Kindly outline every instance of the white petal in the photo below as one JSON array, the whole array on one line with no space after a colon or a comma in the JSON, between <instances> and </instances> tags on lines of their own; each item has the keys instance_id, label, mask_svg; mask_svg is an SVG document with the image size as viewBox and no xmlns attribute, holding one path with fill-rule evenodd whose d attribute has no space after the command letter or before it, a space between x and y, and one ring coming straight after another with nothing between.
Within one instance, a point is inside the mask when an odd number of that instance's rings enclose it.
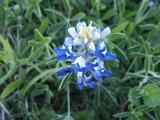
<instances>
[{"instance_id":1,"label":"white petal","mask_svg":"<svg viewBox=\"0 0 160 120\"><path fill-rule=\"evenodd\" d=\"M98 43L98 48L100 49L104 49L106 47L104 42L102 41Z\"/></svg>"},{"instance_id":2,"label":"white petal","mask_svg":"<svg viewBox=\"0 0 160 120\"><path fill-rule=\"evenodd\" d=\"M104 42L103 41L98 43L98 48L102 50L103 49L105 50L101 53L105 55L107 53L107 49Z\"/></svg>"},{"instance_id":3,"label":"white petal","mask_svg":"<svg viewBox=\"0 0 160 120\"><path fill-rule=\"evenodd\" d=\"M65 41L64 42L65 45L67 46L72 45L73 41L74 40L70 37L66 37Z\"/></svg>"},{"instance_id":4,"label":"white petal","mask_svg":"<svg viewBox=\"0 0 160 120\"><path fill-rule=\"evenodd\" d=\"M94 28L92 33L93 35L93 39L95 40L100 39L100 34L101 36L100 31L100 30Z\"/></svg>"},{"instance_id":5,"label":"white petal","mask_svg":"<svg viewBox=\"0 0 160 120\"><path fill-rule=\"evenodd\" d=\"M74 38L78 36L77 31L76 33L75 27L72 27L68 29L68 32L71 36L72 37Z\"/></svg>"},{"instance_id":6,"label":"white petal","mask_svg":"<svg viewBox=\"0 0 160 120\"><path fill-rule=\"evenodd\" d=\"M104 69L104 62L101 60L99 60L98 63L98 65L100 69Z\"/></svg>"},{"instance_id":7,"label":"white petal","mask_svg":"<svg viewBox=\"0 0 160 120\"><path fill-rule=\"evenodd\" d=\"M68 48L70 53L74 52L72 50L72 45L69 45Z\"/></svg>"},{"instance_id":8,"label":"white petal","mask_svg":"<svg viewBox=\"0 0 160 120\"><path fill-rule=\"evenodd\" d=\"M106 48L102 53L104 56L107 52L107 51Z\"/></svg>"},{"instance_id":9,"label":"white petal","mask_svg":"<svg viewBox=\"0 0 160 120\"><path fill-rule=\"evenodd\" d=\"M67 51L66 54L68 58L70 55Z\"/></svg>"},{"instance_id":10,"label":"white petal","mask_svg":"<svg viewBox=\"0 0 160 120\"><path fill-rule=\"evenodd\" d=\"M78 76L82 76L84 74L82 72L78 72Z\"/></svg>"},{"instance_id":11,"label":"white petal","mask_svg":"<svg viewBox=\"0 0 160 120\"><path fill-rule=\"evenodd\" d=\"M79 45L83 44L82 40L80 38L76 37L73 42L74 45Z\"/></svg>"},{"instance_id":12,"label":"white petal","mask_svg":"<svg viewBox=\"0 0 160 120\"><path fill-rule=\"evenodd\" d=\"M85 22L81 22L77 24L77 31L79 32L86 27L86 23Z\"/></svg>"},{"instance_id":13,"label":"white petal","mask_svg":"<svg viewBox=\"0 0 160 120\"><path fill-rule=\"evenodd\" d=\"M85 37L83 40L84 43L87 44L89 40L87 40L89 39Z\"/></svg>"},{"instance_id":14,"label":"white petal","mask_svg":"<svg viewBox=\"0 0 160 120\"><path fill-rule=\"evenodd\" d=\"M93 42L91 41L88 45L89 50L95 51L95 46Z\"/></svg>"},{"instance_id":15,"label":"white petal","mask_svg":"<svg viewBox=\"0 0 160 120\"><path fill-rule=\"evenodd\" d=\"M65 49L67 47L63 45L62 47L59 48Z\"/></svg>"},{"instance_id":16,"label":"white petal","mask_svg":"<svg viewBox=\"0 0 160 120\"><path fill-rule=\"evenodd\" d=\"M109 27L105 28L101 33L101 38L103 39L108 35L112 32L111 31Z\"/></svg>"},{"instance_id":17,"label":"white petal","mask_svg":"<svg viewBox=\"0 0 160 120\"><path fill-rule=\"evenodd\" d=\"M86 67L86 65L84 64L86 64L85 60L81 55L79 58L78 56L74 63L77 64L79 64L80 67Z\"/></svg>"},{"instance_id":18,"label":"white petal","mask_svg":"<svg viewBox=\"0 0 160 120\"><path fill-rule=\"evenodd\" d=\"M95 71L99 71L99 66L97 66L95 67L94 68Z\"/></svg>"}]
</instances>

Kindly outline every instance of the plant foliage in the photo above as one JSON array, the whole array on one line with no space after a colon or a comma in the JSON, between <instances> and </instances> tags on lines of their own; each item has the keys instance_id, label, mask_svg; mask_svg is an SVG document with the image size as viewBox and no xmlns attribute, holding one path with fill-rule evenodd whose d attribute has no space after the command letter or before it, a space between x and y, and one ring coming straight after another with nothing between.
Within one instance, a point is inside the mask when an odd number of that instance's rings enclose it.
<instances>
[{"instance_id":1,"label":"plant foliage","mask_svg":"<svg viewBox=\"0 0 160 120\"><path fill-rule=\"evenodd\" d=\"M3 120L160 120L160 8L158 0L0 0L0 119ZM79 20L84 21L88 24L91 20L95 26L103 28L109 26L112 32L105 41L107 46L112 52L117 54L118 62L112 62L110 66L106 61L105 65L113 72L113 77L103 80L104 82L95 89L87 88L80 90L75 84L74 80L75 76L72 74L63 78L58 77L56 73L62 68L65 63L54 59L55 55L52 49L59 47L63 44L64 40L68 33L67 31L69 27L76 25Z\"/></svg>"}]
</instances>

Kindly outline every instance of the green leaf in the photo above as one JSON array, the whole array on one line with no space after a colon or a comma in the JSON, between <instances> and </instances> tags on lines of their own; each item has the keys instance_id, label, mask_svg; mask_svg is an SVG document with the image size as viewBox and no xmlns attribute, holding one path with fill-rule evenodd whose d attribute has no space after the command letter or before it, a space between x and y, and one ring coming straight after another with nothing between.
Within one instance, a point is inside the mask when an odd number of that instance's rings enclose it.
<instances>
[{"instance_id":1,"label":"green leaf","mask_svg":"<svg viewBox=\"0 0 160 120\"><path fill-rule=\"evenodd\" d=\"M48 18L45 18L42 22L39 28L40 33L43 34L45 33L48 27L48 21L49 23Z\"/></svg>"},{"instance_id":2,"label":"green leaf","mask_svg":"<svg viewBox=\"0 0 160 120\"><path fill-rule=\"evenodd\" d=\"M74 119L77 120L93 120L94 118L95 112L92 110L84 110L86 111L77 112L73 114Z\"/></svg>"},{"instance_id":3,"label":"green leaf","mask_svg":"<svg viewBox=\"0 0 160 120\"><path fill-rule=\"evenodd\" d=\"M3 83L16 72L17 68L17 65L16 67L13 63L10 67L9 71L6 73L8 74L6 74L2 77L0 79L0 85Z\"/></svg>"},{"instance_id":4,"label":"green leaf","mask_svg":"<svg viewBox=\"0 0 160 120\"><path fill-rule=\"evenodd\" d=\"M62 22L57 23L50 27L47 32L48 33L50 37L55 37L58 32L63 28L64 28L64 27L66 23L66 21L62 21Z\"/></svg>"},{"instance_id":5,"label":"green leaf","mask_svg":"<svg viewBox=\"0 0 160 120\"><path fill-rule=\"evenodd\" d=\"M44 46L42 46L40 47L34 51L32 51L29 57L29 60L33 60L32 61L42 55L38 53L42 53L44 50Z\"/></svg>"},{"instance_id":6,"label":"green leaf","mask_svg":"<svg viewBox=\"0 0 160 120\"><path fill-rule=\"evenodd\" d=\"M78 13L74 16L71 18L71 21L79 20L85 17L85 13L80 12Z\"/></svg>"},{"instance_id":7,"label":"green leaf","mask_svg":"<svg viewBox=\"0 0 160 120\"><path fill-rule=\"evenodd\" d=\"M33 44L37 44L39 42L42 46L45 46L45 43L50 43L51 42L51 38L50 37L45 37L41 34L41 32L37 29L34 30L34 35L37 41L37 43L35 41L29 41L29 43L32 43L32 46ZM30 45L31 45L31 44Z\"/></svg>"},{"instance_id":8,"label":"green leaf","mask_svg":"<svg viewBox=\"0 0 160 120\"><path fill-rule=\"evenodd\" d=\"M26 11L25 16L26 17L31 17L33 13L33 10L34 6L32 5L30 5Z\"/></svg>"},{"instance_id":9,"label":"green leaf","mask_svg":"<svg viewBox=\"0 0 160 120\"><path fill-rule=\"evenodd\" d=\"M127 61L129 61L128 57L124 51L120 49L117 45L114 44L116 50L119 56Z\"/></svg>"},{"instance_id":10,"label":"green leaf","mask_svg":"<svg viewBox=\"0 0 160 120\"><path fill-rule=\"evenodd\" d=\"M112 29L112 33L119 32L123 31L123 29L124 31L127 26L129 22L128 21L124 21L126 22L121 23L116 27Z\"/></svg>"},{"instance_id":11,"label":"green leaf","mask_svg":"<svg viewBox=\"0 0 160 120\"><path fill-rule=\"evenodd\" d=\"M38 29L35 29L34 33L36 34L34 34L36 39L41 42L45 41L44 40L44 38L41 33Z\"/></svg>"},{"instance_id":12,"label":"green leaf","mask_svg":"<svg viewBox=\"0 0 160 120\"><path fill-rule=\"evenodd\" d=\"M128 34L131 35L133 33L134 29L134 25L131 21L128 25L127 30Z\"/></svg>"},{"instance_id":13,"label":"green leaf","mask_svg":"<svg viewBox=\"0 0 160 120\"><path fill-rule=\"evenodd\" d=\"M112 115L117 118L122 118L131 116L131 113L129 112L121 112L123 113L119 113Z\"/></svg>"},{"instance_id":14,"label":"green leaf","mask_svg":"<svg viewBox=\"0 0 160 120\"><path fill-rule=\"evenodd\" d=\"M8 63L9 62L14 63L14 61L15 55L13 50L9 43L9 41L5 39L0 35L0 42L2 43L3 47L3 51L0 51L0 55L3 55L1 56L0 57L0 58L3 62Z\"/></svg>"},{"instance_id":15,"label":"green leaf","mask_svg":"<svg viewBox=\"0 0 160 120\"><path fill-rule=\"evenodd\" d=\"M117 40L123 39L121 40L127 39L127 35L123 33L117 32L116 33L112 33L112 34L108 36L108 39L112 41Z\"/></svg>"},{"instance_id":16,"label":"green leaf","mask_svg":"<svg viewBox=\"0 0 160 120\"><path fill-rule=\"evenodd\" d=\"M40 114L39 120L52 120L56 119L56 114L52 107L50 105L47 109L46 107L42 109L41 109L40 113L39 116Z\"/></svg>"},{"instance_id":17,"label":"green leaf","mask_svg":"<svg viewBox=\"0 0 160 120\"><path fill-rule=\"evenodd\" d=\"M106 20L110 18L115 15L116 15L116 11L118 11L114 8L110 10L103 15L102 20Z\"/></svg>"},{"instance_id":18,"label":"green leaf","mask_svg":"<svg viewBox=\"0 0 160 120\"><path fill-rule=\"evenodd\" d=\"M160 107L156 107L154 111L155 112L156 120L160 120Z\"/></svg>"},{"instance_id":19,"label":"green leaf","mask_svg":"<svg viewBox=\"0 0 160 120\"><path fill-rule=\"evenodd\" d=\"M158 29L158 26L155 24L142 24L144 25L140 25L140 27L146 30L149 30Z\"/></svg>"},{"instance_id":20,"label":"green leaf","mask_svg":"<svg viewBox=\"0 0 160 120\"><path fill-rule=\"evenodd\" d=\"M46 11L50 12L64 19L66 19L66 17L60 12L54 9L46 9Z\"/></svg>"},{"instance_id":21,"label":"green leaf","mask_svg":"<svg viewBox=\"0 0 160 120\"><path fill-rule=\"evenodd\" d=\"M151 68L151 58L150 57L146 57L144 63L144 68L146 72L146 75L148 73Z\"/></svg>"},{"instance_id":22,"label":"green leaf","mask_svg":"<svg viewBox=\"0 0 160 120\"><path fill-rule=\"evenodd\" d=\"M59 69L53 68L55 69L51 69L47 70L35 77L23 88L21 92L23 96L35 83L44 77L51 73L53 74L57 72Z\"/></svg>"},{"instance_id":23,"label":"green leaf","mask_svg":"<svg viewBox=\"0 0 160 120\"><path fill-rule=\"evenodd\" d=\"M157 44L155 48L155 52L158 53L160 53L160 44Z\"/></svg>"},{"instance_id":24,"label":"green leaf","mask_svg":"<svg viewBox=\"0 0 160 120\"><path fill-rule=\"evenodd\" d=\"M37 17L41 20L42 16L42 13L39 5L37 5L39 4L35 5L34 12Z\"/></svg>"},{"instance_id":25,"label":"green leaf","mask_svg":"<svg viewBox=\"0 0 160 120\"><path fill-rule=\"evenodd\" d=\"M139 98L139 91L137 87L130 89L128 97L129 97L129 102L130 102L132 107L135 106L139 106L140 105Z\"/></svg>"},{"instance_id":26,"label":"green leaf","mask_svg":"<svg viewBox=\"0 0 160 120\"><path fill-rule=\"evenodd\" d=\"M105 87L103 87L104 90L108 96L111 100L112 101L113 101L116 106L118 106L118 102L111 92L110 90Z\"/></svg>"},{"instance_id":27,"label":"green leaf","mask_svg":"<svg viewBox=\"0 0 160 120\"><path fill-rule=\"evenodd\" d=\"M145 94L144 99L144 104L148 106L148 107L155 108L156 106L160 106L160 88L155 84L147 84L146 86L145 84L144 90Z\"/></svg>"},{"instance_id":28,"label":"green leaf","mask_svg":"<svg viewBox=\"0 0 160 120\"><path fill-rule=\"evenodd\" d=\"M36 5L41 4L39 3L43 1L41 0L29 0L30 4L35 4L33 5L38 4Z\"/></svg>"},{"instance_id":29,"label":"green leaf","mask_svg":"<svg viewBox=\"0 0 160 120\"><path fill-rule=\"evenodd\" d=\"M66 13L70 15L71 13L71 7L69 1L70 0L63 0L63 5L65 9Z\"/></svg>"},{"instance_id":30,"label":"green leaf","mask_svg":"<svg viewBox=\"0 0 160 120\"><path fill-rule=\"evenodd\" d=\"M4 89L1 94L1 98L5 98L11 94L12 93L24 83L24 80L23 80L19 79L21 80L16 80L8 84Z\"/></svg>"},{"instance_id":31,"label":"green leaf","mask_svg":"<svg viewBox=\"0 0 160 120\"><path fill-rule=\"evenodd\" d=\"M63 85L67 85L67 82L70 82L71 78L72 80L73 74L68 74L70 75L65 76L62 80L59 86L58 91L59 91L65 86Z\"/></svg>"}]
</instances>

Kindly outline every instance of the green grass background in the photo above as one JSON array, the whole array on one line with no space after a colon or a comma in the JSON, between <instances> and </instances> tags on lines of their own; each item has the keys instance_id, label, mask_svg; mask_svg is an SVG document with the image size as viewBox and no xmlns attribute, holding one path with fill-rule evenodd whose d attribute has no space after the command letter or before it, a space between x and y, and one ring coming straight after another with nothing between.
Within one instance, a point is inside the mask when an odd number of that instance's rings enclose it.
<instances>
[{"instance_id":1,"label":"green grass background","mask_svg":"<svg viewBox=\"0 0 160 120\"><path fill-rule=\"evenodd\" d=\"M0 4L0 120L160 120L160 7L158 1L155 6L150 6L151 2L150 0L3 0ZM113 77L104 80L103 84L98 86L95 90L87 88L81 91L78 89L73 76L69 76L62 78L57 77L56 72L66 64L64 63L53 59L55 55L52 51L52 49L62 45L65 37L67 36L67 29L71 26L75 26L79 20L87 22L93 21L94 25L101 28L108 26L111 28L112 32L105 41L109 50L117 54L118 60L117 62L106 62L106 67L113 71Z\"/></svg>"}]
</instances>

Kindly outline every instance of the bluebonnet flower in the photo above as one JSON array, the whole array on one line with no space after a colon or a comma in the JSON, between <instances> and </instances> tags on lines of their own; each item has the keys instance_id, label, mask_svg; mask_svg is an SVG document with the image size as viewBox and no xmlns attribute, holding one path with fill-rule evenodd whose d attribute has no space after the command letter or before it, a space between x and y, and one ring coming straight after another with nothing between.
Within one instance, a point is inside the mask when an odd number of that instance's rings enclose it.
<instances>
[{"instance_id":1,"label":"bluebonnet flower","mask_svg":"<svg viewBox=\"0 0 160 120\"><path fill-rule=\"evenodd\" d=\"M110 28L108 27L107 27L103 30L101 30L93 26L92 27L92 22L87 26L85 22L79 22L76 27L70 27L68 30L69 36L65 38L64 45L60 48L53 49L56 54L56 57L54 57L58 60L69 61L69 65L68 63L65 68L60 70L58 73L59 76L64 76L71 73L75 73L77 77L76 81L79 88L83 90L84 86L89 86L90 88L94 88L97 86L96 82L102 82L103 78L107 78L112 76L112 72L108 70L104 67L104 60L110 61L114 61L117 59L115 54L109 52L106 47L104 41L104 40L111 32Z\"/></svg>"},{"instance_id":2,"label":"bluebonnet flower","mask_svg":"<svg viewBox=\"0 0 160 120\"><path fill-rule=\"evenodd\" d=\"M150 0L149 5L151 8L155 9L158 5L158 1L156 0Z\"/></svg>"},{"instance_id":3,"label":"bluebonnet flower","mask_svg":"<svg viewBox=\"0 0 160 120\"><path fill-rule=\"evenodd\" d=\"M0 0L0 3L4 2L2 1L4 0Z\"/></svg>"}]
</instances>

